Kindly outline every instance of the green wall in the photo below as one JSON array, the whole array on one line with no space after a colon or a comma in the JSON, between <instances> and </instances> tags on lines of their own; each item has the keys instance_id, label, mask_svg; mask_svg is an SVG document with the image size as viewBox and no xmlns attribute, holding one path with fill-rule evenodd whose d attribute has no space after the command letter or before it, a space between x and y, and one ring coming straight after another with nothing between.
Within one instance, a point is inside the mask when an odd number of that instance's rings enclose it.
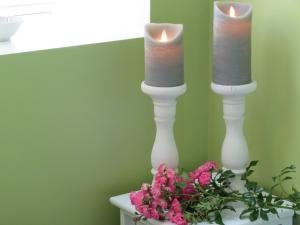
<instances>
[{"instance_id":1,"label":"green wall","mask_svg":"<svg viewBox=\"0 0 300 225\"><path fill-rule=\"evenodd\" d=\"M155 133L152 101L140 91L140 84L144 76L143 39L115 42L4 56L0 56L0 102L1 106L0 129L0 224L23 225L86 225L119 224L118 210L109 204L108 197L137 189L144 180L151 181L150 168L150 155ZM270 0L253 0L254 5L253 28L253 77L258 83L258 90L247 98L247 112L245 126L251 157L261 161L257 177L265 187L270 187L270 179L266 179L286 165L292 163L300 167L299 146L300 120L296 118L300 115L300 65L298 61L300 50L300 3L296 0L279 1L275 3ZM151 0L151 16L153 22L184 23L185 73L188 90L186 94L179 98L175 131L180 157L180 166L191 169L208 159L219 159L224 132L221 98L212 93L209 87L211 71L211 11L212 1L187 0ZM300 188L300 177L296 177L295 183Z\"/></svg>"},{"instance_id":2,"label":"green wall","mask_svg":"<svg viewBox=\"0 0 300 225\"><path fill-rule=\"evenodd\" d=\"M0 103L1 107L0 128L0 224L19 225L88 225L119 224L119 216L118 209L110 205L108 197L137 189L144 180L151 181L150 168L150 155L155 133L152 101L140 91L140 84L144 76L143 39L116 42L3 56L0 57ZM207 83L208 79L208 45L207 30L208 2L193 0L189 6L179 0L162 1L152 1L152 21L165 21L185 23L185 48L187 93L179 99L175 131L180 157L180 166L191 169L207 159L207 139L208 113L207 109L208 91ZM176 5L170 9L171 3Z\"/></svg>"},{"instance_id":3,"label":"green wall","mask_svg":"<svg viewBox=\"0 0 300 225\"><path fill-rule=\"evenodd\" d=\"M145 180L149 179L150 165L149 161L150 147L154 135L150 101L142 94L139 88L143 75L143 41L141 39L125 41L13 55L1 56L0 61L1 74L0 79L0 101L1 107L0 128L0 213L0 224L25 225L87 225L118 224L118 210L110 205L108 200L110 196L129 191Z\"/></svg>"},{"instance_id":4,"label":"green wall","mask_svg":"<svg viewBox=\"0 0 300 225\"><path fill-rule=\"evenodd\" d=\"M188 86L187 93L179 99L179 103L177 113L177 123L175 128L177 141L180 152L180 160L184 168L190 169L194 168L207 159L207 145L208 113L207 107L208 101L208 89L209 69L208 65L209 61L208 55L209 49L208 34L209 24L207 20L209 13L209 1L189 0L188 2L180 0L151 0L151 18L152 22L159 22L182 23L184 27L185 71L185 80Z\"/></svg>"},{"instance_id":5,"label":"green wall","mask_svg":"<svg viewBox=\"0 0 300 225\"><path fill-rule=\"evenodd\" d=\"M260 161L256 177L266 187L270 187L271 183L271 176L279 172L280 169L287 165L293 164L298 167L298 173L295 179L292 183L300 189L300 121L299 117L300 113L300 31L300 2L296 0L279 1L263 0L253 0L254 7L253 20L253 51L252 55L253 65L253 79L258 82L258 87L256 92L247 97L247 106L245 122L245 131L248 142L251 159L256 159ZM222 107L221 98L209 91L209 158L220 159L220 150L224 134L225 128L222 116Z\"/></svg>"}]
</instances>

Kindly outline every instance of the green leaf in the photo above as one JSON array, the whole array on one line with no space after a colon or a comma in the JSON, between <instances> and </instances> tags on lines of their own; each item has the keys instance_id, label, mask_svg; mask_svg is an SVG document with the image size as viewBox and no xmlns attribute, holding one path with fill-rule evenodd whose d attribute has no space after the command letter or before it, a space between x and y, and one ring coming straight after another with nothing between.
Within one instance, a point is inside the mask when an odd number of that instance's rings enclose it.
<instances>
[{"instance_id":1,"label":"green leaf","mask_svg":"<svg viewBox=\"0 0 300 225\"><path fill-rule=\"evenodd\" d=\"M192 220L193 224L197 224L198 220L197 220L196 216L192 216Z\"/></svg>"},{"instance_id":2,"label":"green leaf","mask_svg":"<svg viewBox=\"0 0 300 225\"><path fill-rule=\"evenodd\" d=\"M260 193L257 195L257 199L261 201L263 201L264 200L263 195L264 194Z\"/></svg>"},{"instance_id":3,"label":"green leaf","mask_svg":"<svg viewBox=\"0 0 300 225\"><path fill-rule=\"evenodd\" d=\"M298 191L293 185L292 189L294 193L298 193Z\"/></svg>"},{"instance_id":4,"label":"green leaf","mask_svg":"<svg viewBox=\"0 0 300 225\"><path fill-rule=\"evenodd\" d=\"M264 188L260 187L259 186L256 190L257 193L260 193L264 191Z\"/></svg>"},{"instance_id":5,"label":"green leaf","mask_svg":"<svg viewBox=\"0 0 300 225\"><path fill-rule=\"evenodd\" d=\"M252 208L255 207L256 203L256 199L252 192L245 192L243 195L243 197L245 201L246 203L247 201L248 206Z\"/></svg>"},{"instance_id":6,"label":"green leaf","mask_svg":"<svg viewBox=\"0 0 300 225\"><path fill-rule=\"evenodd\" d=\"M225 225L223 222L223 220L221 215L219 211L215 212L215 221L216 223L221 225Z\"/></svg>"},{"instance_id":7,"label":"green leaf","mask_svg":"<svg viewBox=\"0 0 300 225\"><path fill-rule=\"evenodd\" d=\"M255 209L249 216L251 222L256 221L258 219L259 213L257 209Z\"/></svg>"},{"instance_id":8,"label":"green leaf","mask_svg":"<svg viewBox=\"0 0 300 225\"><path fill-rule=\"evenodd\" d=\"M185 188L186 184L185 182L178 182L177 181L176 186L182 189Z\"/></svg>"},{"instance_id":9,"label":"green leaf","mask_svg":"<svg viewBox=\"0 0 300 225\"><path fill-rule=\"evenodd\" d=\"M245 184L247 185L245 185L248 190L253 190L253 191L257 189L258 185L258 183L253 181L250 181Z\"/></svg>"},{"instance_id":10,"label":"green leaf","mask_svg":"<svg viewBox=\"0 0 300 225\"><path fill-rule=\"evenodd\" d=\"M275 189L279 184L279 183L276 184L271 187L271 190Z\"/></svg>"},{"instance_id":11,"label":"green leaf","mask_svg":"<svg viewBox=\"0 0 300 225\"><path fill-rule=\"evenodd\" d=\"M254 197L252 192L246 192L244 193L243 194L243 198L246 199L250 199Z\"/></svg>"},{"instance_id":12,"label":"green leaf","mask_svg":"<svg viewBox=\"0 0 300 225\"><path fill-rule=\"evenodd\" d=\"M246 176L249 177L251 175L253 175L251 174L255 171L253 170L249 170L246 172Z\"/></svg>"},{"instance_id":13,"label":"green leaf","mask_svg":"<svg viewBox=\"0 0 300 225\"><path fill-rule=\"evenodd\" d=\"M285 202L282 200L278 200L277 202L276 200L276 205L282 206L281 205Z\"/></svg>"},{"instance_id":14,"label":"green leaf","mask_svg":"<svg viewBox=\"0 0 300 225\"><path fill-rule=\"evenodd\" d=\"M189 220L191 215L190 213L185 211L184 214L184 218L187 220Z\"/></svg>"},{"instance_id":15,"label":"green leaf","mask_svg":"<svg viewBox=\"0 0 300 225\"><path fill-rule=\"evenodd\" d=\"M252 167L256 166L258 164L258 160L254 161L251 161L248 167L247 166L247 170L248 170Z\"/></svg>"},{"instance_id":16,"label":"green leaf","mask_svg":"<svg viewBox=\"0 0 300 225\"><path fill-rule=\"evenodd\" d=\"M274 199L275 203L276 202L281 200L282 199L277 196L275 196Z\"/></svg>"},{"instance_id":17,"label":"green leaf","mask_svg":"<svg viewBox=\"0 0 300 225\"><path fill-rule=\"evenodd\" d=\"M225 210L226 209L236 212L235 208L229 205L224 206L222 209Z\"/></svg>"},{"instance_id":18,"label":"green leaf","mask_svg":"<svg viewBox=\"0 0 300 225\"><path fill-rule=\"evenodd\" d=\"M269 219L267 214L262 208L260 211L260 216L263 220L268 221Z\"/></svg>"},{"instance_id":19,"label":"green leaf","mask_svg":"<svg viewBox=\"0 0 300 225\"><path fill-rule=\"evenodd\" d=\"M187 172L185 171L182 172L182 178L183 176L184 180L190 180L190 178Z\"/></svg>"},{"instance_id":20,"label":"green leaf","mask_svg":"<svg viewBox=\"0 0 300 225\"><path fill-rule=\"evenodd\" d=\"M240 215L240 219L243 219L245 215L253 211L253 209L252 208L248 208L248 209L243 210Z\"/></svg>"},{"instance_id":21,"label":"green leaf","mask_svg":"<svg viewBox=\"0 0 300 225\"><path fill-rule=\"evenodd\" d=\"M223 179L226 178L231 178L235 177L235 175L231 170L227 170L222 173L222 177Z\"/></svg>"},{"instance_id":22,"label":"green leaf","mask_svg":"<svg viewBox=\"0 0 300 225\"><path fill-rule=\"evenodd\" d=\"M273 199L273 195L271 194L269 194L266 199L267 202L270 203L271 203L272 199Z\"/></svg>"},{"instance_id":23,"label":"green leaf","mask_svg":"<svg viewBox=\"0 0 300 225\"><path fill-rule=\"evenodd\" d=\"M272 208L271 207L270 212L273 214L277 214L275 215L279 216L277 210L278 209Z\"/></svg>"},{"instance_id":24,"label":"green leaf","mask_svg":"<svg viewBox=\"0 0 300 225\"><path fill-rule=\"evenodd\" d=\"M287 180L291 180L293 178L289 176L286 177L285 177L280 181L282 182Z\"/></svg>"},{"instance_id":25,"label":"green leaf","mask_svg":"<svg viewBox=\"0 0 300 225\"><path fill-rule=\"evenodd\" d=\"M291 166L288 166L281 170L283 172L287 171L288 170L294 170L297 168L293 165L289 165Z\"/></svg>"},{"instance_id":26,"label":"green leaf","mask_svg":"<svg viewBox=\"0 0 300 225\"><path fill-rule=\"evenodd\" d=\"M281 177L282 176L289 173L295 173L297 171L293 170L289 170L282 172L279 176Z\"/></svg>"}]
</instances>

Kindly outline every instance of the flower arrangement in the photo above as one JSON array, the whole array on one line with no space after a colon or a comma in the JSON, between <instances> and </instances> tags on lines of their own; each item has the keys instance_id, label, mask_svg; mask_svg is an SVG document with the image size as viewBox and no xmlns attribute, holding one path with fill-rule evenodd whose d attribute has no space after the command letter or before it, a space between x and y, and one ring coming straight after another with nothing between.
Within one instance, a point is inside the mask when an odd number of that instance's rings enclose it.
<instances>
[{"instance_id":1,"label":"flower arrangement","mask_svg":"<svg viewBox=\"0 0 300 225\"><path fill-rule=\"evenodd\" d=\"M230 180L235 176L232 171L219 169L215 162L208 162L196 169L195 171L188 173L184 171L177 173L172 169L167 168L164 164L160 165L151 185L144 183L139 191L130 193L131 203L135 206L136 212L135 220L157 219L163 221L167 220L179 225L186 225L190 223L194 224L205 221L212 222L223 225L223 221L221 211L228 210L236 211L232 203L239 202L245 204L245 209L240 213L240 218L248 218L252 221L262 218L264 220L268 220L268 214L274 214L278 216L278 209L283 208L293 210L295 213L300 210L300 194L294 187L289 195L282 185L286 181L292 179L289 175L295 172L295 166L290 166L281 170L280 174L272 178L274 185L271 190L280 188L283 194L282 198L275 196L271 193L266 193L263 188L259 186L257 182L248 180L250 175L254 172L253 168L257 165L258 161L252 161L247 168L246 172L242 177L245 183L246 192L241 193L230 188Z\"/></svg>"}]
</instances>

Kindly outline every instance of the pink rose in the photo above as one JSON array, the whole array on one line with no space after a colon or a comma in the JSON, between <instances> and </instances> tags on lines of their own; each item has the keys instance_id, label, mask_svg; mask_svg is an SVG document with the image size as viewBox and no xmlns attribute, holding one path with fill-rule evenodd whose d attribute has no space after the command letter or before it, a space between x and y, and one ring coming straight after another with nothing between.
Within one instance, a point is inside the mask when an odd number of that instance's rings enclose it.
<instances>
[{"instance_id":1,"label":"pink rose","mask_svg":"<svg viewBox=\"0 0 300 225\"><path fill-rule=\"evenodd\" d=\"M182 212L180 204L180 202L175 198L172 203L171 208L168 212L167 215L168 220L169 220L174 223L178 225L186 225L188 224L183 215Z\"/></svg>"},{"instance_id":2,"label":"pink rose","mask_svg":"<svg viewBox=\"0 0 300 225\"><path fill-rule=\"evenodd\" d=\"M202 172L198 178L199 184L203 187L210 183L211 179L211 173L209 172L203 172L203 174Z\"/></svg>"},{"instance_id":3,"label":"pink rose","mask_svg":"<svg viewBox=\"0 0 300 225\"><path fill-rule=\"evenodd\" d=\"M157 173L162 174L164 173L166 169L166 165L165 164L161 164L158 169L157 172Z\"/></svg>"},{"instance_id":4,"label":"pink rose","mask_svg":"<svg viewBox=\"0 0 300 225\"><path fill-rule=\"evenodd\" d=\"M213 162L208 162L198 168L193 172L189 173L190 178L194 181L198 181L199 182L201 186L206 186L211 180L211 173L213 170L217 170L217 168L218 168L216 163L212 161Z\"/></svg>"},{"instance_id":5,"label":"pink rose","mask_svg":"<svg viewBox=\"0 0 300 225\"><path fill-rule=\"evenodd\" d=\"M161 190L159 186L156 186L152 187L152 188L151 192L153 197L155 198L153 199L160 198L161 194Z\"/></svg>"}]
</instances>

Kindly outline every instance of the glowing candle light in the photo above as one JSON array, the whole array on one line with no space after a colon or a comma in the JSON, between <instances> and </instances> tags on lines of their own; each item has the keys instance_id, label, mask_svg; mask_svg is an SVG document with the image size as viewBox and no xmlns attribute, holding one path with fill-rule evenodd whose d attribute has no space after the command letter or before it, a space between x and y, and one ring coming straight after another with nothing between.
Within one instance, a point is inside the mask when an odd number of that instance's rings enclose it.
<instances>
[{"instance_id":1,"label":"glowing candle light","mask_svg":"<svg viewBox=\"0 0 300 225\"><path fill-rule=\"evenodd\" d=\"M165 28L162 32L160 40L160 42L167 42L168 41L168 37Z\"/></svg>"},{"instance_id":2,"label":"glowing candle light","mask_svg":"<svg viewBox=\"0 0 300 225\"><path fill-rule=\"evenodd\" d=\"M172 87L179 86L184 84L184 74L183 51L183 47L182 43L183 35L183 26L180 24L152 24L154 23L145 25L145 84L150 86L163 87Z\"/></svg>"},{"instance_id":3,"label":"glowing candle light","mask_svg":"<svg viewBox=\"0 0 300 225\"><path fill-rule=\"evenodd\" d=\"M213 71L213 82L222 85L241 85L251 83L251 30L252 8L252 4L242 3L215 2L214 10L213 41L213 54L214 60Z\"/></svg>"},{"instance_id":4,"label":"glowing candle light","mask_svg":"<svg viewBox=\"0 0 300 225\"><path fill-rule=\"evenodd\" d=\"M236 17L236 12L233 6L230 6L230 8L229 13L230 17Z\"/></svg>"}]
</instances>

